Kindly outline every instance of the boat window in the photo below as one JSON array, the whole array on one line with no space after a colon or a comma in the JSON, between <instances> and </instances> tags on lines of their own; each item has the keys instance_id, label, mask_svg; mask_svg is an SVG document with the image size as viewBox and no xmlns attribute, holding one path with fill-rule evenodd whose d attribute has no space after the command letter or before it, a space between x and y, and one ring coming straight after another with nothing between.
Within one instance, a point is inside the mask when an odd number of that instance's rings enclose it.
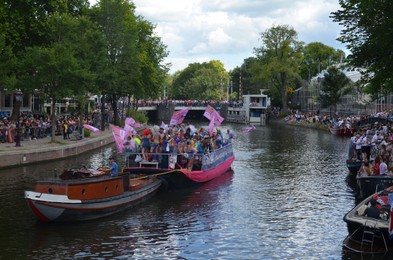
<instances>
[{"instance_id":1,"label":"boat window","mask_svg":"<svg viewBox=\"0 0 393 260\"><path fill-rule=\"evenodd\" d=\"M48 191L49 194L52 194L53 192L52 188L49 188Z\"/></svg>"},{"instance_id":2,"label":"boat window","mask_svg":"<svg viewBox=\"0 0 393 260\"><path fill-rule=\"evenodd\" d=\"M84 195L85 195L86 192L85 189L82 189L81 194Z\"/></svg>"},{"instance_id":3,"label":"boat window","mask_svg":"<svg viewBox=\"0 0 393 260\"><path fill-rule=\"evenodd\" d=\"M108 192L108 187L105 187L105 192Z\"/></svg>"},{"instance_id":4,"label":"boat window","mask_svg":"<svg viewBox=\"0 0 393 260\"><path fill-rule=\"evenodd\" d=\"M116 183L116 189L117 191L119 187Z\"/></svg>"}]
</instances>

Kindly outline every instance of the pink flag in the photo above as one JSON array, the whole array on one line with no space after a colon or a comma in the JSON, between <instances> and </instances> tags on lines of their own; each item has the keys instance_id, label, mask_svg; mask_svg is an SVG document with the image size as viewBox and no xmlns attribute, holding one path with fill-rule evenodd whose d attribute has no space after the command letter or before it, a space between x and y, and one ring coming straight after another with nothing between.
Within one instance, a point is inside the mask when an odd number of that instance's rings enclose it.
<instances>
[{"instance_id":1,"label":"pink flag","mask_svg":"<svg viewBox=\"0 0 393 260\"><path fill-rule=\"evenodd\" d=\"M141 124L137 123L136 122L133 118L129 117L127 119L126 117L125 124L136 127L141 127Z\"/></svg>"},{"instance_id":2,"label":"pink flag","mask_svg":"<svg viewBox=\"0 0 393 260\"><path fill-rule=\"evenodd\" d=\"M137 133L133 127L127 124L124 126L124 129L127 134L125 137L125 140L128 136L133 135Z\"/></svg>"},{"instance_id":3,"label":"pink flag","mask_svg":"<svg viewBox=\"0 0 393 260\"><path fill-rule=\"evenodd\" d=\"M124 144L124 140L122 136L122 131L124 131L124 130L117 126L111 125L110 126L112 133L115 142L118 150L118 153L122 153L123 148Z\"/></svg>"},{"instance_id":4,"label":"pink flag","mask_svg":"<svg viewBox=\"0 0 393 260\"><path fill-rule=\"evenodd\" d=\"M213 135L214 125L214 120L210 120L209 126L208 127L209 135L212 136Z\"/></svg>"},{"instance_id":5,"label":"pink flag","mask_svg":"<svg viewBox=\"0 0 393 260\"><path fill-rule=\"evenodd\" d=\"M208 119L211 120L215 118L220 122L220 125L224 120L224 118L220 116L220 115L212 106L208 105L203 115Z\"/></svg>"},{"instance_id":6,"label":"pink flag","mask_svg":"<svg viewBox=\"0 0 393 260\"><path fill-rule=\"evenodd\" d=\"M82 126L90 131L95 132L101 132L101 130L97 128L87 124L85 124Z\"/></svg>"},{"instance_id":7,"label":"pink flag","mask_svg":"<svg viewBox=\"0 0 393 260\"><path fill-rule=\"evenodd\" d=\"M253 125L250 126L245 128L240 132L243 133L247 133L251 132L251 131L256 129L257 128Z\"/></svg>"},{"instance_id":8,"label":"pink flag","mask_svg":"<svg viewBox=\"0 0 393 260\"><path fill-rule=\"evenodd\" d=\"M187 107L179 111L173 113L172 117L170 121L170 125L172 126L177 125L182 123L187 114L190 109L190 107Z\"/></svg>"}]
</instances>

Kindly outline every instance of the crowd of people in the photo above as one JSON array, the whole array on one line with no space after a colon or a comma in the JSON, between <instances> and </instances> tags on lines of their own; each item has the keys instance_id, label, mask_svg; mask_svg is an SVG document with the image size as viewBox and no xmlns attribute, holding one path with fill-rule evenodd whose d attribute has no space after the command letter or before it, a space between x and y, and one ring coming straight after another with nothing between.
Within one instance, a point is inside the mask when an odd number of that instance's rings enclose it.
<instances>
[{"instance_id":1,"label":"crowd of people","mask_svg":"<svg viewBox=\"0 0 393 260\"><path fill-rule=\"evenodd\" d=\"M372 175L376 176L381 175L393 175L393 127L392 123L385 123L377 122L355 133L351 138L349 153L349 159L363 161L363 163L359 171L359 175L364 176Z\"/></svg>"},{"instance_id":2,"label":"crowd of people","mask_svg":"<svg viewBox=\"0 0 393 260\"><path fill-rule=\"evenodd\" d=\"M192 125L181 124L177 126L169 127L165 125L146 128L138 134L131 135L124 144L125 153L130 153L129 164L144 162L157 162L163 168L186 168L190 171L194 169L200 169L201 163L201 158L203 154L209 153L231 142L233 135L228 129L225 134L218 129L210 136L208 130L201 128L197 129Z\"/></svg>"},{"instance_id":3,"label":"crowd of people","mask_svg":"<svg viewBox=\"0 0 393 260\"><path fill-rule=\"evenodd\" d=\"M12 143L16 142L17 131L19 130L21 141L28 141L51 137L52 131L52 127L55 127L55 135L62 135L64 139L71 139L76 133L80 134L81 127L81 123L88 123L92 125L99 124L99 120L95 120L95 113L90 113L92 114L85 115L82 122L80 122L80 116L64 115L57 116L55 124L53 124L49 116L41 115L23 115L17 120L7 117L0 118L0 143Z\"/></svg>"}]
</instances>

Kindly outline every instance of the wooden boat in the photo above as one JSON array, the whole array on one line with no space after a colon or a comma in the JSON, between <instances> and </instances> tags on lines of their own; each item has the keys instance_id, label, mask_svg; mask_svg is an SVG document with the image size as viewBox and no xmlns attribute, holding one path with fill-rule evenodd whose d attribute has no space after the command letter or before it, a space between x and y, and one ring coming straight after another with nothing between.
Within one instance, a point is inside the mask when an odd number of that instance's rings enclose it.
<instances>
[{"instance_id":1,"label":"wooden boat","mask_svg":"<svg viewBox=\"0 0 393 260\"><path fill-rule=\"evenodd\" d=\"M60 176L60 178L38 181L35 186L34 191L25 191L25 197L29 206L38 219L45 222L55 221L55 222L91 220L111 215L129 208L146 200L155 194L162 182L154 176L131 175L127 173L114 177L108 175L98 171L82 170L67 171Z\"/></svg>"},{"instance_id":2,"label":"wooden boat","mask_svg":"<svg viewBox=\"0 0 393 260\"><path fill-rule=\"evenodd\" d=\"M346 222L349 234L343 242L343 246L353 251L365 253L384 253L393 250L393 240L389 233L389 229L392 223L390 223L393 217L388 202L389 193L393 193L393 187L389 188L374 194L364 200L347 213L344 217L344 221ZM381 218L372 218L364 215L364 210L372 199L374 199L378 202L380 202L379 206L381 213Z\"/></svg>"},{"instance_id":3,"label":"wooden boat","mask_svg":"<svg viewBox=\"0 0 393 260\"><path fill-rule=\"evenodd\" d=\"M358 187L359 187L360 196L363 198L367 197L377 192L385 189L393 185L393 176L391 175L368 176L362 176L358 175L356 178Z\"/></svg>"},{"instance_id":4,"label":"wooden boat","mask_svg":"<svg viewBox=\"0 0 393 260\"><path fill-rule=\"evenodd\" d=\"M235 158L233 152L231 143L224 146L208 154L201 155L199 159L195 162L192 170L190 172L187 168L183 168L177 164L175 170L154 162L140 162L139 166L131 167L124 167L123 172L134 174L139 174L154 175L161 179L163 188L167 188L171 189L176 188L184 188L193 186L207 182L221 175L230 169Z\"/></svg>"},{"instance_id":5,"label":"wooden boat","mask_svg":"<svg viewBox=\"0 0 393 260\"><path fill-rule=\"evenodd\" d=\"M331 133L331 134L339 136L353 136L353 134L355 130L351 128L341 127L342 128L337 128L329 126L328 128Z\"/></svg>"}]
</instances>

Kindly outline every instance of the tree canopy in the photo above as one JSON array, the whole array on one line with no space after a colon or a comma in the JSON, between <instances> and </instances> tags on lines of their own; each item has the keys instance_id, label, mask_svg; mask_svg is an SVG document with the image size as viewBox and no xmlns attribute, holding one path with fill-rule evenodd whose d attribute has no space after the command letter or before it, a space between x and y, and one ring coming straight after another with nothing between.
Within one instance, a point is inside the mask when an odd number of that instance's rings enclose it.
<instances>
[{"instance_id":1,"label":"tree canopy","mask_svg":"<svg viewBox=\"0 0 393 260\"><path fill-rule=\"evenodd\" d=\"M320 97L321 104L323 108L329 107L333 107L335 112L337 107L340 102L342 97L347 94L351 91L351 81L343 72L339 70L339 68L335 66L330 66L327 70L322 81L322 86L321 90Z\"/></svg>"},{"instance_id":2,"label":"tree canopy","mask_svg":"<svg viewBox=\"0 0 393 260\"><path fill-rule=\"evenodd\" d=\"M356 0L340 0L339 2L341 9L331 13L332 20L337 22L344 27L338 40L345 44L351 53L348 57L349 64L354 68L362 68L362 80L368 84L368 88L371 93L377 93L381 90L389 90L390 93L393 89L393 65L392 61L393 53L393 30L393 2L389 0L372 1Z\"/></svg>"},{"instance_id":3,"label":"tree canopy","mask_svg":"<svg viewBox=\"0 0 393 260\"><path fill-rule=\"evenodd\" d=\"M266 76L270 79L271 83L272 91L277 93L281 100L282 108L285 112L288 107L288 87L295 81L298 76L299 68L302 56L301 54L302 42L297 40L297 33L293 28L288 25L277 25L268 29L260 35L263 43L261 47L253 49L255 53L262 63L261 69L267 72Z\"/></svg>"},{"instance_id":4,"label":"tree canopy","mask_svg":"<svg viewBox=\"0 0 393 260\"><path fill-rule=\"evenodd\" d=\"M223 100L226 96L227 88L229 85L229 75L225 70L224 65L219 61L213 60L209 62L188 64L190 65L175 76L171 95L175 99L205 100Z\"/></svg>"}]
</instances>

